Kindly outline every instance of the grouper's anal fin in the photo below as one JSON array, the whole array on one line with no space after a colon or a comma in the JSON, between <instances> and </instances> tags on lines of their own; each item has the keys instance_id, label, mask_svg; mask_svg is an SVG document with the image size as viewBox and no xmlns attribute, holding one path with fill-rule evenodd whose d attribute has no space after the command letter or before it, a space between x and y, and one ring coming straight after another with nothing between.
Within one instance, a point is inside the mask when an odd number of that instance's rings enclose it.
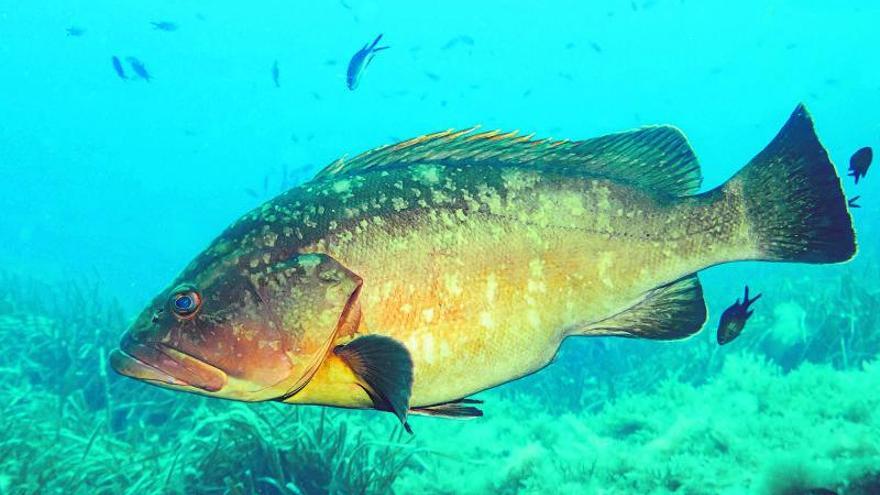
<instances>
[{"instance_id":1,"label":"grouper's anal fin","mask_svg":"<svg viewBox=\"0 0 880 495\"><path fill-rule=\"evenodd\" d=\"M671 340L685 338L699 331L706 321L707 313L701 285L695 273L669 284L651 290L644 299L627 309L605 319L585 325L572 334L591 336L619 336L660 340Z\"/></svg>"},{"instance_id":2,"label":"grouper's anal fin","mask_svg":"<svg viewBox=\"0 0 880 495\"><path fill-rule=\"evenodd\" d=\"M336 347L333 352L351 369L358 381L358 385L368 394L376 409L393 412L398 418L408 432L413 433L407 422L407 416L413 381L413 362L407 349L399 342L389 337L372 334L358 337L346 344Z\"/></svg>"},{"instance_id":3,"label":"grouper's anal fin","mask_svg":"<svg viewBox=\"0 0 880 495\"><path fill-rule=\"evenodd\" d=\"M428 406L415 407L410 409L410 413L429 416L448 418L467 419L483 416L483 411L473 404L482 404L483 401L474 399L463 398L456 400Z\"/></svg>"},{"instance_id":4,"label":"grouper's anal fin","mask_svg":"<svg viewBox=\"0 0 880 495\"><path fill-rule=\"evenodd\" d=\"M513 166L549 170L558 169L616 181L666 196L682 196L695 193L699 189L702 178L697 158L683 133L673 126L663 125L642 128L579 141L536 139L529 135L521 136L514 132L505 133L498 131L476 132L472 129L444 131L420 136L398 143L377 148L348 159L337 159L317 174L315 180L369 171L384 170L416 164L430 164L461 167L486 166Z\"/></svg>"}]
</instances>

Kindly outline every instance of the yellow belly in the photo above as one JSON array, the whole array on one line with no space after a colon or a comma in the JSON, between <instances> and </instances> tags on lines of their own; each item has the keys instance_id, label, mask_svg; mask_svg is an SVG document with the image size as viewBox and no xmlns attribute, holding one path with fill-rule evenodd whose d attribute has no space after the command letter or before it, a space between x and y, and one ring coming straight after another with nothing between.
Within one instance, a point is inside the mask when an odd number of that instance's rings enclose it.
<instances>
[{"instance_id":1,"label":"yellow belly","mask_svg":"<svg viewBox=\"0 0 880 495\"><path fill-rule=\"evenodd\" d=\"M393 337L405 345L414 360L413 406L428 405L457 399L534 372L551 360L568 331L584 323L598 320L631 305L643 292L688 272L671 258L661 263L649 246L625 246L618 240L559 229L543 229L540 235L529 228L480 224L415 236L407 242L387 243L383 249L358 251L344 256L345 263L365 278L361 299L367 331Z\"/></svg>"}]
</instances>

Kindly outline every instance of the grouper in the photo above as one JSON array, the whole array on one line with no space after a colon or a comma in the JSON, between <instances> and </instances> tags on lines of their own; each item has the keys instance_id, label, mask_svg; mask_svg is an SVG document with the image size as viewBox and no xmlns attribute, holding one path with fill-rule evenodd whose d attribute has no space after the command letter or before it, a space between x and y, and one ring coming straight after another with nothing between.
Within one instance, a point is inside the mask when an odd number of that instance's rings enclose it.
<instances>
[{"instance_id":1,"label":"grouper","mask_svg":"<svg viewBox=\"0 0 880 495\"><path fill-rule=\"evenodd\" d=\"M550 363L564 338L571 336L616 336L658 340L683 339L699 331L708 317L697 272L720 263L749 260L833 264L851 259L856 251L855 235L840 181L804 107L799 105L773 141L728 181L715 189L700 193L701 175L697 159L683 133L672 126L655 126L579 141L540 139L513 133L450 130L418 137L333 162L313 178L254 209L232 224L141 312L111 355L111 364L119 373L167 388L240 401L270 401L390 411L407 427L408 413L463 418L483 414L469 396L535 372Z\"/></svg>"}]
</instances>

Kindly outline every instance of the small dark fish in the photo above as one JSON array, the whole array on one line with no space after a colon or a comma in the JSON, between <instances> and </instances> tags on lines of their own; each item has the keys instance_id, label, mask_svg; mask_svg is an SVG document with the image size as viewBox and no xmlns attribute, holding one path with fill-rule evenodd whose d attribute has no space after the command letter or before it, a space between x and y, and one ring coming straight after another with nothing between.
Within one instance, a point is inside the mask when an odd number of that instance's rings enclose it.
<instances>
[{"instance_id":1,"label":"small dark fish","mask_svg":"<svg viewBox=\"0 0 880 495\"><path fill-rule=\"evenodd\" d=\"M474 46L474 40L470 36L464 35L460 35L451 39L440 48L444 50L447 50L461 44L469 46Z\"/></svg>"},{"instance_id":2,"label":"small dark fish","mask_svg":"<svg viewBox=\"0 0 880 495\"><path fill-rule=\"evenodd\" d=\"M590 42L590 45L593 50L598 53L602 53L603 50L602 49L600 45L599 45L595 42Z\"/></svg>"},{"instance_id":3,"label":"small dark fish","mask_svg":"<svg viewBox=\"0 0 880 495\"><path fill-rule=\"evenodd\" d=\"M748 319L754 312L748 308L761 297L761 293L749 300L749 289L746 285L744 297L741 303L738 298L735 303L726 309L723 313L720 320L717 333L717 341L719 345L724 345L736 339L741 333Z\"/></svg>"},{"instance_id":4,"label":"small dark fish","mask_svg":"<svg viewBox=\"0 0 880 495\"><path fill-rule=\"evenodd\" d=\"M272 76L272 79L276 88L280 88L280 74L277 60L274 60L271 72Z\"/></svg>"},{"instance_id":5,"label":"small dark fish","mask_svg":"<svg viewBox=\"0 0 880 495\"><path fill-rule=\"evenodd\" d=\"M127 57L126 59L131 67L134 73L140 78L148 82L152 79L151 75L150 75L145 66L141 61L134 57Z\"/></svg>"},{"instance_id":6,"label":"small dark fish","mask_svg":"<svg viewBox=\"0 0 880 495\"><path fill-rule=\"evenodd\" d=\"M347 87L351 90L355 90L359 84L362 73L368 66L374 57L376 52L390 48L387 46L378 47L377 45L383 36L381 33L371 45L366 45L352 56L348 66L346 81Z\"/></svg>"},{"instance_id":7,"label":"small dark fish","mask_svg":"<svg viewBox=\"0 0 880 495\"><path fill-rule=\"evenodd\" d=\"M151 23L155 30L159 30L169 32L177 31L178 27L177 23L167 21L156 21Z\"/></svg>"},{"instance_id":8,"label":"small dark fish","mask_svg":"<svg viewBox=\"0 0 880 495\"><path fill-rule=\"evenodd\" d=\"M861 197L858 195L848 199L847 203L850 208L859 208L862 207L855 202Z\"/></svg>"},{"instance_id":9,"label":"small dark fish","mask_svg":"<svg viewBox=\"0 0 880 495\"><path fill-rule=\"evenodd\" d=\"M850 165L848 175L854 178L857 185L860 178L865 176L872 161L873 156L872 147L863 147L855 152L850 159Z\"/></svg>"},{"instance_id":10,"label":"small dark fish","mask_svg":"<svg viewBox=\"0 0 880 495\"><path fill-rule=\"evenodd\" d=\"M72 26L66 29L67 36L75 37L79 37L85 34L85 29L76 26Z\"/></svg>"},{"instance_id":11,"label":"small dark fish","mask_svg":"<svg viewBox=\"0 0 880 495\"><path fill-rule=\"evenodd\" d=\"M112 64L114 69L116 73L121 79L126 80L129 78L125 75L125 71L121 61L117 56L112 56Z\"/></svg>"},{"instance_id":12,"label":"small dark fish","mask_svg":"<svg viewBox=\"0 0 880 495\"><path fill-rule=\"evenodd\" d=\"M429 71L425 71L424 73L426 77L435 82L439 81L440 80L440 76L434 73Z\"/></svg>"}]
</instances>

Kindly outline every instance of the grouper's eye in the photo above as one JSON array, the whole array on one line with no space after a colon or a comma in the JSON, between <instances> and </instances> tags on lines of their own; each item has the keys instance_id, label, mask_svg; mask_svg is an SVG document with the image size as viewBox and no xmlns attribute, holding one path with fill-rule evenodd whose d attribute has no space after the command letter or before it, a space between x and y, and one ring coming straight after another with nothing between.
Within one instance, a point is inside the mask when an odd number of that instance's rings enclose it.
<instances>
[{"instance_id":1,"label":"grouper's eye","mask_svg":"<svg viewBox=\"0 0 880 495\"><path fill-rule=\"evenodd\" d=\"M202 300L200 294L194 287L188 286L183 286L175 290L170 299L169 304L170 308L178 317L185 318L192 318L200 308Z\"/></svg>"}]
</instances>

